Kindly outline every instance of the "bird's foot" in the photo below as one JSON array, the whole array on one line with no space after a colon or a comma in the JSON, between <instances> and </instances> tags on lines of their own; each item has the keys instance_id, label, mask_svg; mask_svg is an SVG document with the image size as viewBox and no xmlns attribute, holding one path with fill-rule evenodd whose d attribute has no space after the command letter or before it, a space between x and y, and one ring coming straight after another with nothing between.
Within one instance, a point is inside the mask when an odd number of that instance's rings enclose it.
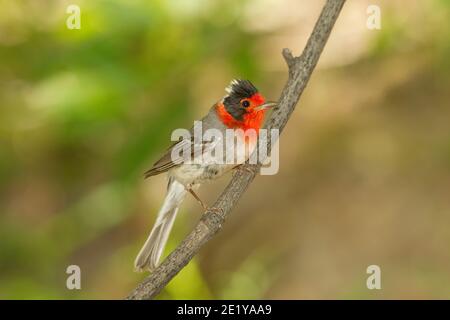
<instances>
[{"instance_id":1,"label":"bird's foot","mask_svg":"<svg viewBox=\"0 0 450 320\"><path fill-rule=\"evenodd\" d=\"M211 212L222 216L223 214L223 209L216 207L208 207L205 212L205 213L207 212Z\"/></svg>"},{"instance_id":2,"label":"bird's foot","mask_svg":"<svg viewBox=\"0 0 450 320\"><path fill-rule=\"evenodd\" d=\"M238 166L237 165L237 170L239 170L243 172L254 174L255 172L254 166L252 165L248 165L250 166L243 164Z\"/></svg>"}]
</instances>

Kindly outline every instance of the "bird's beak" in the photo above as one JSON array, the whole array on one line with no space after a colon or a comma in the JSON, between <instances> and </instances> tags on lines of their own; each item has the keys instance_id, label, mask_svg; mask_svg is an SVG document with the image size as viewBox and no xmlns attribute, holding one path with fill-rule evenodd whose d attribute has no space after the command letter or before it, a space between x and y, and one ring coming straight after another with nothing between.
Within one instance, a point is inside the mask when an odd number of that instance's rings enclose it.
<instances>
[{"instance_id":1,"label":"bird's beak","mask_svg":"<svg viewBox=\"0 0 450 320\"><path fill-rule=\"evenodd\" d=\"M255 108L254 110L259 111L272 108L276 106L277 105L279 104L276 102L269 101L271 102L266 102L263 104Z\"/></svg>"}]
</instances>

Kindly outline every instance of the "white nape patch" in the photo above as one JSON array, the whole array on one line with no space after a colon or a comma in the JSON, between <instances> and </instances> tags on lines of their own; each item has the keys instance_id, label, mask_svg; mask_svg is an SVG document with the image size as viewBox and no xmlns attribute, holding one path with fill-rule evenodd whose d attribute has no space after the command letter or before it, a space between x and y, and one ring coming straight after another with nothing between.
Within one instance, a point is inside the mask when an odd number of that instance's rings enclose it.
<instances>
[{"instance_id":1,"label":"white nape patch","mask_svg":"<svg viewBox=\"0 0 450 320\"><path fill-rule=\"evenodd\" d=\"M225 91L229 94L231 94L233 91L233 87L234 85L238 85L239 83L238 79L233 79L230 83L225 89Z\"/></svg>"}]
</instances>

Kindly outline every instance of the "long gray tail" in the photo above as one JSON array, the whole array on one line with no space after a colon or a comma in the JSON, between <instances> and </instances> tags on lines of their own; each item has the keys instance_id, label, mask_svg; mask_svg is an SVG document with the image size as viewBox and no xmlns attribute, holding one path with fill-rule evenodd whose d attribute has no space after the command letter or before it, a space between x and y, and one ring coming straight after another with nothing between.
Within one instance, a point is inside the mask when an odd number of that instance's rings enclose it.
<instances>
[{"instance_id":1,"label":"long gray tail","mask_svg":"<svg viewBox=\"0 0 450 320\"><path fill-rule=\"evenodd\" d=\"M169 182L167 194L163 204L158 214L157 219L144 245L137 256L134 263L135 270L140 272L146 270L152 271L157 265L162 254L175 219L180 205L184 198L187 192L185 186L173 179L170 179Z\"/></svg>"}]
</instances>

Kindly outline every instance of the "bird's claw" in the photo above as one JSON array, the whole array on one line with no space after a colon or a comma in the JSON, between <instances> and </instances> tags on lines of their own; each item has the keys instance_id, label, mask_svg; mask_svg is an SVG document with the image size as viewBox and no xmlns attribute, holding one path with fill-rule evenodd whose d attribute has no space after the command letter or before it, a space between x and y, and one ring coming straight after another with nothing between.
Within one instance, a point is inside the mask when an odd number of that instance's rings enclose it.
<instances>
[{"instance_id":1,"label":"bird's claw","mask_svg":"<svg viewBox=\"0 0 450 320\"><path fill-rule=\"evenodd\" d=\"M220 215L224 214L223 213L223 209L216 207L207 207L205 213L210 212Z\"/></svg>"},{"instance_id":2,"label":"bird's claw","mask_svg":"<svg viewBox=\"0 0 450 320\"><path fill-rule=\"evenodd\" d=\"M238 168L238 170L242 170L241 171L249 173L254 174L255 172L253 168L245 165L240 165Z\"/></svg>"}]
</instances>

